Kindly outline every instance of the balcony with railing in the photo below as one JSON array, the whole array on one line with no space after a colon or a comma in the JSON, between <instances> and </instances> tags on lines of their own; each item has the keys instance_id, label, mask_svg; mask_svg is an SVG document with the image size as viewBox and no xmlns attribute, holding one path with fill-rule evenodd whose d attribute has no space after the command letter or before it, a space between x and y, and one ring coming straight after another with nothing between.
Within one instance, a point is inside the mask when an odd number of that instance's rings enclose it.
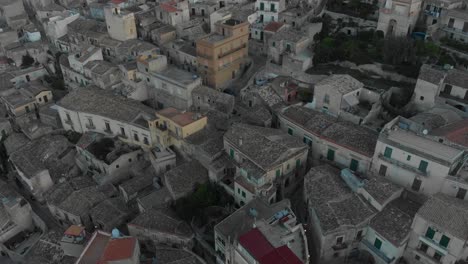
<instances>
[{"instance_id":1,"label":"balcony with railing","mask_svg":"<svg viewBox=\"0 0 468 264\"><path fill-rule=\"evenodd\" d=\"M454 26L445 25L441 28L445 31L449 33L452 33L466 37L468 37L468 28L463 28L463 29L452 27Z\"/></svg>"},{"instance_id":2,"label":"balcony with railing","mask_svg":"<svg viewBox=\"0 0 468 264\"><path fill-rule=\"evenodd\" d=\"M428 171L424 171L420 170L419 169L405 163L389 157L384 156L383 154L379 154L378 158L379 157L382 160L394 165L407 171L409 171L418 175L422 176L427 177L428 173Z\"/></svg>"},{"instance_id":3,"label":"balcony with railing","mask_svg":"<svg viewBox=\"0 0 468 264\"><path fill-rule=\"evenodd\" d=\"M379 249L377 248L370 242L365 239L364 239L360 242L364 245L375 255L382 259L385 263L391 263L396 258L394 257L391 258L389 257Z\"/></svg>"}]
</instances>

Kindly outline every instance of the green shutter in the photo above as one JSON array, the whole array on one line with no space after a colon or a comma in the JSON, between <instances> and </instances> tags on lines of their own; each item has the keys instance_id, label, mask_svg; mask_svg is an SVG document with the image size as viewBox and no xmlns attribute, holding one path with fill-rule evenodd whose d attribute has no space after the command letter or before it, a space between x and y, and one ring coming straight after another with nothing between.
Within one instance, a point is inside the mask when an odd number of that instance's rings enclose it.
<instances>
[{"instance_id":1,"label":"green shutter","mask_svg":"<svg viewBox=\"0 0 468 264\"><path fill-rule=\"evenodd\" d=\"M232 149L230 149L230 157L233 158L234 158L234 150Z\"/></svg>"},{"instance_id":2,"label":"green shutter","mask_svg":"<svg viewBox=\"0 0 468 264\"><path fill-rule=\"evenodd\" d=\"M358 171L357 170L359 166L359 162L357 160L353 159L351 159L350 168L350 170L354 171Z\"/></svg>"},{"instance_id":3,"label":"green shutter","mask_svg":"<svg viewBox=\"0 0 468 264\"><path fill-rule=\"evenodd\" d=\"M421 172L425 172L427 171L428 163L427 161L421 160L419 166L419 168L418 168Z\"/></svg>"},{"instance_id":4,"label":"green shutter","mask_svg":"<svg viewBox=\"0 0 468 264\"><path fill-rule=\"evenodd\" d=\"M301 164L301 160L299 159L297 159L296 162L296 168L299 168Z\"/></svg>"},{"instance_id":5,"label":"green shutter","mask_svg":"<svg viewBox=\"0 0 468 264\"><path fill-rule=\"evenodd\" d=\"M442 236L439 243L440 245L441 246L445 248L447 248L450 241L450 238L446 237L448 236L443 235Z\"/></svg>"},{"instance_id":6,"label":"green shutter","mask_svg":"<svg viewBox=\"0 0 468 264\"><path fill-rule=\"evenodd\" d=\"M328 149L327 158L328 160L332 161L334 160L335 152L334 150L330 149Z\"/></svg>"},{"instance_id":7,"label":"green shutter","mask_svg":"<svg viewBox=\"0 0 468 264\"><path fill-rule=\"evenodd\" d=\"M391 158L392 154L392 148L388 147L386 147L384 152L384 156L388 158Z\"/></svg>"},{"instance_id":8,"label":"green shutter","mask_svg":"<svg viewBox=\"0 0 468 264\"><path fill-rule=\"evenodd\" d=\"M382 241L380 239L376 238L374 244L375 248L379 249L380 250L382 245Z\"/></svg>"},{"instance_id":9,"label":"green shutter","mask_svg":"<svg viewBox=\"0 0 468 264\"><path fill-rule=\"evenodd\" d=\"M276 171L276 177L282 176L281 175L281 173L279 169L277 170Z\"/></svg>"},{"instance_id":10,"label":"green shutter","mask_svg":"<svg viewBox=\"0 0 468 264\"><path fill-rule=\"evenodd\" d=\"M264 4L262 1L260 4L260 10L264 10Z\"/></svg>"},{"instance_id":11,"label":"green shutter","mask_svg":"<svg viewBox=\"0 0 468 264\"><path fill-rule=\"evenodd\" d=\"M434 230L430 227L428 227L428 228L425 235L427 238L433 239L433 238L435 234L435 230Z\"/></svg>"},{"instance_id":12,"label":"green shutter","mask_svg":"<svg viewBox=\"0 0 468 264\"><path fill-rule=\"evenodd\" d=\"M288 128L288 133L289 135L293 135L293 129L292 128Z\"/></svg>"}]
</instances>

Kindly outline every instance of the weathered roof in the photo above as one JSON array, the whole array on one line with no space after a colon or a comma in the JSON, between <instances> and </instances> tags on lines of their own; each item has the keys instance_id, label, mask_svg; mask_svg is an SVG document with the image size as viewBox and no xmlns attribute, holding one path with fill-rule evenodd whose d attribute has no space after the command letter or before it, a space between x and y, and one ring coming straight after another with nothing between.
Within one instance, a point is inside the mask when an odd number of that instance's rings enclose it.
<instances>
[{"instance_id":1,"label":"weathered roof","mask_svg":"<svg viewBox=\"0 0 468 264\"><path fill-rule=\"evenodd\" d=\"M265 170L266 170L284 162L304 151L307 149L306 145L299 139L288 134L281 130L263 127L249 125L241 123L236 123L225 133L224 138L227 141L258 166Z\"/></svg>"},{"instance_id":2,"label":"weathered roof","mask_svg":"<svg viewBox=\"0 0 468 264\"><path fill-rule=\"evenodd\" d=\"M7 154L10 155L14 152L25 146L27 146L25 145L31 141L22 133L16 133L16 132L11 134L5 139L4 144Z\"/></svg>"},{"instance_id":3,"label":"weathered roof","mask_svg":"<svg viewBox=\"0 0 468 264\"><path fill-rule=\"evenodd\" d=\"M445 76L446 72L441 69L442 68L435 67L431 65L425 64L423 64L421 68L419 73L418 78L419 79L438 85L443 80Z\"/></svg>"},{"instance_id":4,"label":"weathered roof","mask_svg":"<svg viewBox=\"0 0 468 264\"><path fill-rule=\"evenodd\" d=\"M468 202L464 200L459 199L443 194L439 193L430 197L417 212L417 215L430 223L430 225L434 225L443 232L446 232L464 241L468 239Z\"/></svg>"},{"instance_id":5,"label":"weathered roof","mask_svg":"<svg viewBox=\"0 0 468 264\"><path fill-rule=\"evenodd\" d=\"M387 240L391 242L394 246L398 248L408 237L411 230L411 226L413 219L414 215L409 215L404 211L399 208L399 203L406 203L405 199L399 198L389 204L371 220L370 227Z\"/></svg>"},{"instance_id":6,"label":"weathered roof","mask_svg":"<svg viewBox=\"0 0 468 264\"><path fill-rule=\"evenodd\" d=\"M157 111L156 113L165 117L171 120L179 125L183 127L188 125L204 117L201 116L197 116L200 114L193 112L180 111L175 108L171 107Z\"/></svg>"},{"instance_id":7,"label":"weathered roof","mask_svg":"<svg viewBox=\"0 0 468 264\"><path fill-rule=\"evenodd\" d=\"M166 186L172 195L173 199L177 199L187 194L192 192L197 184L204 183L208 181L208 171L197 161L194 160L176 167L166 172L165 177Z\"/></svg>"},{"instance_id":8,"label":"weathered roof","mask_svg":"<svg viewBox=\"0 0 468 264\"><path fill-rule=\"evenodd\" d=\"M108 231L115 227L120 226L124 222L126 217L128 216L128 212L124 202L118 197L116 198L112 198L105 200L97 205L92 209L90 210L90 214L92 218L94 223L98 222L106 225L106 227L102 227Z\"/></svg>"},{"instance_id":9,"label":"weathered roof","mask_svg":"<svg viewBox=\"0 0 468 264\"><path fill-rule=\"evenodd\" d=\"M283 25L284 24L279 22L273 21L271 22L264 27L264 31L266 31L277 32Z\"/></svg>"},{"instance_id":10,"label":"weathered roof","mask_svg":"<svg viewBox=\"0 0 468 264\"><path fill-rule=\"evenodd\" d=\"M453 69L448 72L447 77L446 77L444 82L452 85L461 87L467 89L468 89L468 72L456 69Z\"/></svg>"},{"instance_id":11,"label":"weathered roof","mask_svg":"<svg viewBox=\"0 0 468 264\"><path fill-rule=\"evenodd\" d=\"M98 262L99 263L107 263L117 261L121 261L133 259L135 254L139 255L139 252L135 253L135 248L138 242L136 238L132 237L122 237L118 238L112 238L108 241L106 246Z\"/></svg>"},{"instance_id":12,"label":"weathered roof","mask_svg":"<svg viewBox=\"0 0 468 264\"><path fill-rule=\"evenodd\" d=\"M397 193L401 191L404 188L399 186L385 178L379 175L368 175L368 179L365 183L364 188L372 197L374 199L381 204L383 204L391 198Z\"/></svg>"},{"instance_id":13,"label":"weathered roof","mask_svg":"<svg viewBox=\"0 0 468 264\"><path fill-rule=\"evenodd\" d=\"M465 120L457 122L452 123L434 130L430 132L432 135L444 137L448 140L466 147L468 147L468 119L465 119Z\"/></svg>"},{"instance_id":14,"label":"weathered roof","mask_svg":"<svg viewBox=\"0 0 468 264\"><path fill-rule=\"evenodd\" d=\"M98 191L96 187L92 186L78 190L68 194L68 195L57 207L64 211L80 217L89 212L90 209L107 198L102 192Z\"/></svg>"},{"instance_id":15,"label":"weathered roof","mask_svg":"<svg viewBox=\"0 0 468 264\"><path fill-rule=\"evenodd\" d=\"M154 116L154 110L144 105L137 101L116 95L111 91L103 90L93 86L91 88L83 87L72 91L59 101L57 105L69 110L99 115L105 117L126 122L131 122L137 118L142 113Z\"/></svg>"},{"instance_id":16,"label":"weathered roof","mask_svg":"<svg viewBox=\"0 0 468 264\"><path fill-rule=\"evenodd\" d=\"M281 115L293 123L301 127L307 131L315 135L331 142L367 156L371 157L373 156L378 137L377 133L366 128L346 121L340 121L336 118L321 112L301 106L291 106L282 110Z\"/></svg>"},{"instance_id":17,"label":"weathered roof","mask_svg":"<svg viewBox=\"0 0 468 264\"><path fill-rule=\"evenodd\" d=\"M24 147L15 152L10 156L10 160L14 163L16 167L24 173L25 177L31 178L41 171L47 169L46 162L51 162L56 160L58 156L66 151L70 145L69 141L64 136L56 135L52 135L50 136L45 136L27 143Z\"/></svg>"},{"instance_id":18,"label":"weathered roof","mask_svg":"<svg viewBox=\"0 0 468 264\"><path fill-rule=\"evenodd\" d=\"M332 89L344 95L357 90L364 87L364 84L359 81L351 76L347 74L334 74L330 76L320 81L320 82L315 85L315 89L321 89L322 87L328 89Z\"/></svg>"},{"instance_id":19,"label":"weathered roof","mask_svg":"<svg viewBox=\"0 0 468 264\"><path fill-rule=\"evenodd\" d=\"M289 199L284 199L278 202L273 204L269 204L259 198L256 198L251 201L239 209L215 226L215 231L223 235L226 239L229 238L233 240L236 240L238 236L245 233L252 228L253 224L255 220L265 219L269 219L276 213L280 211L291 207ZM255 216L251 212L255 212Z\"/></svg>"},{"instance_id":20,"label":"weathered roof","mask_svg":"<svg viewBox=\"0 0 468 264\"><path fill-rule=\"evenodd\" d=\"M331 232L343 226L357 226L369 221L371 217L375 215L375 210L365 201L352 191L340 177L340 170L329 165L322 165L313 168L305 175L304 186L304 193L309 204L314 210L319 220L321 229L325 233Z\"/></svg>"},{"instance_id":21,"label":"weathered roof","mask_svg":"<svg viewBox=\"0 0 468 264\"><path fill-rule=\"evenodd\" d=\"M152 230L173 235L181 236L188 238L192 237L193 233L189 225L183 220L174 218L160 210L148 209L143 213L138 216L128 224L140 227L145 229Z\"/></svg>"},{"instance_id":22,"label":"weathered roof","mask_svg":"<svg viewBox=\"0 0 468 264\"><path fill-rule=\"evenodd\" d=\"M201 258L196 255L192 252L187 250L182 249L178 249L167 247L156 247L156 250L155 255L158 262L166 264L202 264Z\"/></svg>"},{"instance_id":23,"label":"weathered roof","mask_svg":"<svg viewBox=\"0 0 468 264\"><path fill-rule=\"evenodd\" d=\"M362 126L357 125L350 122L344 121L335 123L329 126L322 132L321 136L327 140L362 154L367 156L372 157L374 153L378 138L378 133L371 130Z\"/></svg>"}]
</instances>

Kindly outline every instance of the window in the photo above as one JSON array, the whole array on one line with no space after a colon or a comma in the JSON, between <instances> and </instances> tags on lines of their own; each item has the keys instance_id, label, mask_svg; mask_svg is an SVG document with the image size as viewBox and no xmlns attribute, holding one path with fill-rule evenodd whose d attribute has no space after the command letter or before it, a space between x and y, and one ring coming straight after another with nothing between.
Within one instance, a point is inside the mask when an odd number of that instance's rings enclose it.
<instances>
[{"instance_id":1,"label":"window","mask_svg":"<svg viewBox=\"0 0 468 264\"><path fill-rule=\"evenodd\" d=\"M149 145L149 141L147 137L144 137L144 144Z\"/></svg>"},{"instance_id":2,"label":"window","mask_svg":"<svg viewBox=\"0 0 468 264\"><path fill-rule=\"evenodd\" d=\"M376 238L374 242L374 247L380 250L382 245L382 241L380 239Z\"/></svg>"},{"instance_id":3,"label":"window","mask_svg":"<svg viewBox=\"0 0 468 264\"><path fill-rule=\"evenodd\" d=\"M271 12L275 12L276 11L275 8L275 4L272 3L270 6L270 10Z\"/></svg>"},{"instance_id":4,"label":"window","mask_svg":"<svg viewBox=\"0 0 468 264\"><path fill-rule=\"evenodd\" d=\"M109 122L105 122L105 127L106 131L110 132L111 130Z\"/></svg>"},{"instance_id":5,"label":"window","mask_svg":"<svg viewBox=\"0 0 468 264\"><path fill-rule=\"evenodd\" d=\"M381 165L379 169L379 175L384 176L386 176L387 166L383 165Z\"/></svg>"},{"instance_id":6,"label":"window","mask_svg":"<svg viewBox=\"0 0 468 264\"><path fill-rule=\"evenodd\" d=\"M450 241L450 238L446 237L448 236L443 235L442 236L439 242L439 245L445 248L447 248Z\"/></svg>"},{"instance_id":7,"label":"window","mask_svg":"<svg viewBox=\"0 0 468 264\"><path fill-rule=\"evenodd\" d=\"M292 128L288 128L288 133L289 135L293 135L293 129Z\"/></svg>"},{"instance_id":8,"label":"window","mask_svg":"<svg viewBox=\"0 0 468 264\"><path fill-rule=\"evenodd\" d=\"M30 110L29 106L26 106L25 109L28 114L30 111Z\"/></svg>"},{"instance_id":9,"label":"window","mask_svg":"<svg viewBox=\"0 0 468 264\"><path fill-rule=\"evenodd\" d=\"M125 129L122 127L120 127L120 133L122 136L126 136Z\"/></svg>"},{"instance_id":10,"label":"window","mask_svg":"<svg viewBox=\"0 0 468 264\"><path fill-rule=\"evenodd\" d=\"M462 199L466 199L465 198L467 191L467 190L463 188L459 188L457 193L456 198L464 200Z\"/></svg>"},{"instance_id":11,"label":"window","mask_svg":"<svg viewBox=\"0 0 468 264\"><path fill-rule=\"evenodd\" d=\"M435 234L435 230L430 227L429 226L426 232L425 237L432 239L433 239L433 238Z\"/></svg>"},{"instance_id":12,"label":"window","mask_svg":"<svg viewBox=\"0 0 468 264\"><path fill-rule=\"evenodd\" d=\"M419 255L415 255L415 259L418 260L420 260L420 256Z\"/></svg>"},{"instance_id":13,"label":"window","mask_svg":"<svg viewBox=\"0 0 468 264\"><path fill-rule=\"evenodd\" d=\"M130 158L129 157L128 162L132 162L132 159Z\"/></svg>"},{"instance_id":14,"label":"window","mask_svg":"<svg viewBox=\"0 0 468 264\"><path fill-rule=\"evenodd\" d=\"M422 183L422 181L416 178L414 180L411 188L413 189L411 190L418 191L419 191Z\"/></svg>"},{"instance_id":15,"label":"window","mask_svg":"<svg viewBox=\"0 0 468 264\"><path fill-rule=\"evenodd\" d=\"M420 100L423 101L424 101L424 96L420 96Z\"/></svg>"},{"instance_id":16,"label":"window","mask_svg":"<svg viewBox=\"0 0 468 264\"><path fill-rule=\"evenodd\" d=\"M276 44L273 40L272 45L272 47L275 47Z\"/></svg>"},{"instance_id":17,"label":"window","mask_svg":"<svg viewBox=\"0 0 468 264\"><path fill-rule=\"evenodd\" d=\"M408 155L407 157L407 161L410 161L411 159L411 155Z\"/></svg>"},{"instance_id":18,"label":"window","mask_svg":"<svg viewBox=\"0 0 468 264\"><path fill-rule=\"evenodd\" d=\"M424 243L421 243L420 247L419 245L419 250L425 253L426 253L427 249L428 249L428 245Z\"/></svg>"},{"instance_id":19,"label":"window","mask_svg":"<svg viewBox=\"0 0 468 264\"><path fill-rule=\"evenodd\" d=\"M281 176L281 172L278 168L278 170L276 170L276 177L277 177Z\"/></svg>"},{"instance_id":20,"label":"window","mask_svg":"<svg viewBox=\"0 0 468 264\"><path fill-rule=\"evenodd\" d=\"M264 10L264 4L262 1L260 4L260 10Z\"/></svg>"},{"instance_id":21,"label":"window","mask_svg":"<svg viewBox=\"0 0 468 264\"><path fill-rule=\"evenodd\" d=\"M327 158L328 160L333 161L334 161L335 151L331 149L328 149Z\"/></svg>"},{"instance_id":22,"label":"window","mask_svg":"<svg viewBox=\"0 0 468 264\"><path fill-rule=\"evenodd\" d=\"M359 166L359 161L355 160L356 159L351 159L350 168L350 170L355 171L357 171Z\"/></svg>"},{"instance_id":23,"label":"window","mask_svg":"<svg viewBox=\"0 0 468 264\"><path fill-rule=\"evenodd\" d=\"M297 159L296 162L296 168L300 168L301 164L301 160L299 159Z\"/></svg>"},{"instance_id":24,"label":"window","mask_svg":"<svg viewBox=\"0 0 468 264\"><path fill-rule=\"evenodd\" d=\"M235 153L233 149L230 149L230 157L233 158L234 158Z\"/></svg>"},{"instance_id":25,"label":"window","mask_svg":"<svg viewBox=\"0 0 468 264\"><path fill-rule=\"evenodd\" d=\"M393 152L392 148L388 147L386 147L384 153L384 157L391 158L392 154L392 150Z\"/></svg>"},{"instance_id":26,"label":"window","mask_svg":"<svg viewBox=\"0 0 468 264\"><path fill-rule=\"evenodd\" d=\"M90 127L94 127L94 126L92 118L88 118L88 123Z\"/></svg>"},{"instance_id":27,"label":"window","mask_svg":"<svg viewBox=\"0 0 468 264\"><path fill-rule=\"evenodd\" d=\"M237 189L239 195L241 192L240 188Z\"/></svg>"},{"instance_id":28,"label":"window","mask_svg":"<svg viewBox=\"0 0 468 264\"><path fill-rule=\"evenodd\" d=\"M139 137L137 133L134 133L134 139L135 141L139 141Z\"/></svg>"},{"instance_id":29,"label":"window","mask_svg":"<svg viewBox=\"0 0 468 264\"><path fill-rule=\"evenodd\" d=\"M323 103L325 104L329 104L330 99L328 94L325 94L325 95L323 99Z\"/></svg>"},{"instance_id":30,"label":"window","mask_svg":"<svg viewBox=\"0 0 468 264\"><path fill-rule=\"evenodd\" d=\"M309 138L305 136L303 138L303 142L306 143L310 148L312 145L312 140Z\"/></svg>"},{"instance_id":31,"label":"window","mask_svg":"<svg viewBox=\"0 0 468 264\"><path fill-rule=\"evenodd\" d=\"M246 194L243 190L242 193L242 197L244 197L245 199L246 195Z\"/></svg>"},{"instance_id":32,"label":"window","mask_svg":"<svg viewBox=\"0 0 468 264\"><path fill-rule=\"evenodd\" d=\"M438 261L440 261L442 257L442 255L436 251L433 256L434 259Z\"/></svg>"},{"instance_id":33,"label":"window","mask_svg":"<svg viewBox=\"0 0 468 264\"><path fill-rule=\"evenodd\" d=\"M343 244L344 240L344 237L342 236L340 236L336 238L336 244L338 245Z\"/></svg>"},{"instance_id":34,"label":"window","mask_svg":"<svg viewBox=\"0 0 468 264\"><path fill-rule=\"evenodd\" d=\"M423 160L421 160L419 166L418 170L425 173L426 171L427 173L428 162Z\"/></svg>"}]
</instances>

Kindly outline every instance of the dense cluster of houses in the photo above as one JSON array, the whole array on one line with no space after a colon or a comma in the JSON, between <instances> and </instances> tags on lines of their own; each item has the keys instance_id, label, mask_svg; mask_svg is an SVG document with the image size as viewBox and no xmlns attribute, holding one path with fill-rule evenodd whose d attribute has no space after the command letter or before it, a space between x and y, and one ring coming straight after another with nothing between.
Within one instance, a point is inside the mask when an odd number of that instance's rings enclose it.
<instances>
[{"instance_id":1,"label":"dense cluster of houses","mask_svg":"<svg viewBox=\"0 0 468 264\"><path fill-rule=\"evenodd\" d=\"M305 0L259 0L252 2L242 0L166 1L122 0L97 1L87 0L0 0L0 245L0 263L75 263L79 264L142 263L263 263L267 264L308 263L426 263L468 264L468 72L464 69L426 64L422 66L409 102L399 109L393 103L397 88L377 86L349 74L310 74L317 34L322 30L323 1ZM387 35L406 35L414 31L418 22L423 20L427 38L466 42L468 34L468 13L462 1L387 0L379 2L377 29ZM221 205L206 204L203 219L185 220L174 207L194 193L198 195L207 186L216 186L229 203Z\"/></svg>"}]
</instances>

